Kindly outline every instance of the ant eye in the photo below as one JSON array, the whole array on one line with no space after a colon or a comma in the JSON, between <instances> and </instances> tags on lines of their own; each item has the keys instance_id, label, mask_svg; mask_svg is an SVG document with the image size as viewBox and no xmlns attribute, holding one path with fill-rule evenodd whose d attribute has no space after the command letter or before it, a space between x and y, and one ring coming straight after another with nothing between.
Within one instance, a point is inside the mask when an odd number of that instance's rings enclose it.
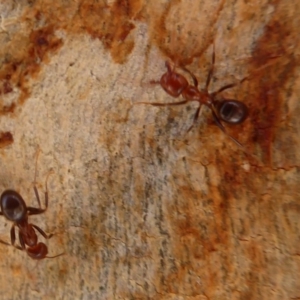
<instances>
[{"instance_id":1,"label":"ant eye","mask_svg":"<svg viewBox=\"0 0 300 300\"><path fill-rule=\"evenodd\" d=\"M246 118L248 114L248 110L247 106L243 103L239 101L235 100L222 100L224 101L219 101L215 103L215 106L218 112L220 118L225 122L232 124L238 124L243 122Z\"/></svg>"}]
</instances>

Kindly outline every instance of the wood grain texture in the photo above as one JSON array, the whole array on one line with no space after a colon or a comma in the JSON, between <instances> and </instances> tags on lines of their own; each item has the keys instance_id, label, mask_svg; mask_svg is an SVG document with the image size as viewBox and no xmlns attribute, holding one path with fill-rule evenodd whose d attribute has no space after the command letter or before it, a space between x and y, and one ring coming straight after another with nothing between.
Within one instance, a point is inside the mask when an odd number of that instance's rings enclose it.
<instances>
[{"instance_id":1,"label":"wood grain texture","mask_svg":"<svg viewBox=\"0 0 300 300\"><path fill-rule=\"evenodd\" d=\"M50 169L55 172L49 179L49 209L44 215L34 216L29 219L47 232L58 233L47 243L50 255L66 252L64 256L37 262L30 259L25 252L0 244L0 286L2 299L168 299L209 300L224 299L239 300L300 299L300 151L299 96L300 92L299 51L300 4L296 1L188 0L161 1L127 0L110 1L80 0L23 0L17 1L5 0L0 3L0 64L0 133L0 190L17 189L29 205L37 206L32 186L35 168L35 154L39 146L41 151L38 163L38 186L40 193L44 193L46 176ZM197 75L201 88L205 83L211 61L213 42L216 55L215 71L210 89L214 90L248 76L249 80L223 93L226 97L238 99L248 105L250 112L248 119L240 126L227 126L228 131L244 145L250 156L239 148L215 126L208 110L204 110L199 121L190 133L185 133L191 123L196 105L161 107L133 104L139 101L162 102L176 101L164 92L161 87L148 84L152 80L158 80L165 71L165 59L184 65ZM1 217L0 238L9 242L10 223Z\"/></svg>"}]
</instances>

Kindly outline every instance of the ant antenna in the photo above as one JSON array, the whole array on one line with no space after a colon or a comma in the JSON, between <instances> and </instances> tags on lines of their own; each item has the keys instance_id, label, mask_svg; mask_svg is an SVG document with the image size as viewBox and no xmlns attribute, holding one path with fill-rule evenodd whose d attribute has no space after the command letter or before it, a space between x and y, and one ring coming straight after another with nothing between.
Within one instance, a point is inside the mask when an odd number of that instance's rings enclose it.
<instances>
[{"instance_id":1,"label":"ant antenna","mask_svg":"<svg viewBox=\"0 0 300 300\"><path fill-rule=\"evenodd\" d=\"M54 256L47 256L44 258L52 258L50 259L54 258L67 254L64 252L61 253Z\"/></svg>"}]
</instances>

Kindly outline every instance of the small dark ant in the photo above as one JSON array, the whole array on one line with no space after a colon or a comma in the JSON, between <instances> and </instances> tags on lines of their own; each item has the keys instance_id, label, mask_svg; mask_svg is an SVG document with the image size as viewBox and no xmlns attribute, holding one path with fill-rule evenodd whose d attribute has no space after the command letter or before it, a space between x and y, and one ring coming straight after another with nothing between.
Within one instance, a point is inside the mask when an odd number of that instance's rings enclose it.
<instances>
[{"instance_id":1,"label":"small dark ant","mask_svg":"<svg viewBox=\"0 0 300 300\"><path fill-rule=\"evenodd\" d=\"M36 170L35 168L34 192L40 208L38 208L27 206L21 195L13 190L5 190L0 197L0 202L1 208L0 215L2 215L14 223L10 231L11 240L11 244L4 241L0 240L1 243L7 245L11 245L20 250L26 251L29 257L39 260L46 258L54 258L64 254L62 253L52 257L46 256L48 253L48 249L45 243L39 242L35 229L46 239L50 239L53 235L52 233L48 235L39 227L33 224L28 223L28 216L44 213L48 207L48 190L47 185L48 175L46 180L45 203L45 208L41 208L41 204L40 199L36 185ZM19 238L20 246L15 244L16 238L15 227L18 227L19 233Z\"/></svg>"},{"instance_id":2,"label":"small dark ant","mask_svg":"<svg viewBox=\"0 0 300 300\"><path fill-rule=\"evenodd\" d=\"M213 73L215 61L215 52L213 48L212 59L212 63L206 82L205 88L201 90L198 89L198 81L195 75L185 67L180 67L180 68L191 75L193 81L193 85L190 85L185 77L175 71L175 65L173 69L167 60L165 64L167 69L167 72L163 74L159 81L151 81L152 84L158 84L170 95L175 98L176 98L182 95L185 100L171 103L143 102L138 102L135 104L149 104L155 106L160 106L183 105L190 101L195 101L199 102L199 105L194 116L192 125L189 127L188 132L192 129L199 116L202 105L205 105L210 108L215 122L218 127L238 145L243 148L243 146L234 138L228 134L221 121L231 124L240 124L248 117L248 109L246 105L238 100L230 99L225 99L217 100L216 96L225 90L236 86L238 83L229 84L222 87L213 93L209 93L208 89ZM241 83L247 79L245 76L239 83Z\"/></svg>"}]
</instances>

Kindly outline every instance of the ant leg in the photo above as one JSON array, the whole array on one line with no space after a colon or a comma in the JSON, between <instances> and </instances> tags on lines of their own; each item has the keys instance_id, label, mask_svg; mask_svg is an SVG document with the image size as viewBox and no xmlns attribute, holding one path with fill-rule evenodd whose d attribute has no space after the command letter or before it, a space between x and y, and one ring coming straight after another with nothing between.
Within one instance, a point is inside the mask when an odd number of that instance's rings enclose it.
<instances>
[{"instance_id":1,"label":"ant leg","mask_svg":"<svg viewBox=\"0 0 300 300\"><path fill-rule=\"evenodd\" d=\"M226 129L225 128L222 124L217 116L217 115L214 111L214 109L212 109L212 112L214 120L215 121L217 126L233 141L240 147L244 149L243 145L237 141L237 140L227 133Z\"/></svg>"},{"instance_id":2,"label":"ant leg","mask_svg":"<svg viewBox=\"0 0 300 300\"><path fill-rule=\"evenodd\" d=\"M161 103L153 102L155 103L147 102L138 102L134 103L134 105L141 104L148 104L154 106L166 106L177 105L181 105L185 104L190 100L184 100L184 101L169 103Z\"/></svg>"},{"instance_id":3,"label":"ant leg","mask_svg":"<svg viewBox=\"0 0 300 300\"><path fill-rule=\"evenodd\" d=\"M212 93L211 94L211 95L213 98L218 94L225 90L233 87L239 84L242 84L245 80L249 79L249 76L247 76L245 77L238 82L226 85L222 87L216 91Z\"/></svg>"},{"instance_id":4,"label":"ant leg","mask_svg":"<svg viewBox=\"0 0 300 300\"><path fill-rule=\"evenodd\" d=\"M200 104L196 111L195 115L194 116L192 125L191 125L187 131L187 133L190 131L196 122L199 116L201 108L202 108L202 105Z\"/></svg>"},{"instance_id":5,"label":"ant leg","mask_svg":"<svg viewBox=\"0 0 300 300\"><path fill-rule=\"evenodd\" d=\"M19 232L19 240L21 247L18 246L14 244L12 245L18 249L25 250L26 248L26 246L24 240L20 231Z\"/></svg>"},{"instance_id":6,"label":"ant leg","mask_svg":"<svg viewBox=\"0 0 300 300\"><path fill-rule=\"evenodd\" d=\"M15 224L13 224L13 225L10 232L11 238L11 246L12 246L20 250L24 250L25 248L25 244L21 234L19 230L19 239L21 247L15 244L16 239L15 230Z\"/></svg>"},{"instance_id":7,"label":"ant leg","mask_svg":"<svg viewBox=\"0 0 300 300\"><path fill-rule=\"evenodd\" d=\"M206 82L205 89L207 92L210 82L211 78L213 74L215 61L215 47L213 43L212 61L212 64L210 69L208 75Z\"/></svg>"},{"instance_id":8,"label":"ant leg","mask_svg":"<svg viewBox=\"0 0 300 300\"><path fill-rule=\"evenodd\" d=\"M24 248L21 247L17 245L15 245L15 238L16 240L15 233L15 225L13 225L11 229L11 244L0 239L0 243L1 243L8 246L12 246L17 249L22 250L24 250L25 249L25 245L23 241L23 239L20 239L20 242ZM19 237L20 237L20 233L19 232Z\"/></svg>"},{"instance_id":9,"label":"ant leg","mask_svg":"<svg viewBox=\"0 0 300 300\"><path fill-rule=\"evenodd\" d=\"M13 227L12 225L10 233L11 239L11 245L14 246L15 246L15 242L16 238L15 233L15 224L13 224Z\"/></svg>"},{"instance_id":10,"label":"ant leg","mask_svg":"<svg viewBox=\"0 0 300 300\"><path fill-rule=\"evenodd\" d=\"M11 245L16 248L20 250L24 250L26 249L24 240L22 236L20 230L19 233L19 241L21 246L16 245L15 242L16 238L15 233L15 224L14 224L11 229Z\"/></svg>"},{"instance_id":11,"label":"ant leg","mask_svg":"<svg viewBox=\"0 0 300 300\"><path fill-rule=\"evenodd\" d=\"M8 244L10 243L4 241L0 239L0 243L10 246L14 245L12 246L14 246L15 240L15 226L13 223L13 225L10 232L11 238L11 244Z\"/></svg>"},{"instance_id":12,"label":"ant leg","mask_svg":"<svg viewBox=\"0 0 300 300\"><path fill-rule=\"evenodd\" d=\"M20 250L24 250L24 249L17 245L13 245L6 242L0 239L0 243L1 243L8 246L12 246L17 249Z\"/></svg>"},{"instance_id":13,"label":"ant leg","mask_svg":"<svg viewBox=\"0 0 300 300\"><path fill-rule=\"evenodd\" d=\"M60 256L65 255L65 252L63 252L59 254L54 256L46 256L46 258L55 258Z\"/></svg>"},{"instance_id":14,"label":"ant leg","mask_svg":"<svg viewBox=\"0 0 300 300\"><path fill-rule=\"evenodd\" d=\"M215 47L213 43L212 61L211 67L208 74L207 81L206 79L205 91L207 91L210 83L211 78L213 74L215 61ZM198 81L194 74L191 71L184 67L181 67L181 69L182 69L188 73L189 73L193 80L194 86L197 87L198 87Z\"/></svg>"},{"instance_id":15,"label":"ant leg","mask_svg":"<svg viewBox=\"0 0 300 300\"><path fill-rule=\"evenodd\" d=\"M194 85L197 89L198 85L198 81L196 77L190 70L185 67L181 67L181 69L188 73L189 73L189 74L192 78Z\"/></svg>"},{"instance_id":16,"label":"ant leg","mask_svg":"<svg viewBox=\"0 0 300 300\"><path fill-rule=\"evenodd\" d=\"M45 185L46 189L45 194L45 211L48 207L48 184L47 186L49 176L55 172L52 170L49 172L48 173L48 174L46 178Z\"/></svg>"},{"instance_id":17,"label":"ant leg","mask_svg":"<svg viewBox=\"0 0 300 300\"><path fill-rule=\"evenodd\" d=\"M50 171L47 176L46 179L45 184L46 188L45 195L45 207L43 210L41 207L39 194L37 188L35 184L36 183L36 179L35 178L34 185L34 190L36 198L39 204L40 208L36 208L28 206L27 209L27 210L30 216L31 215L36 214L40 214L46 211L48 207L48 189L47 184L49 176L54 172L52 171Z\"/></svg>"},{"instance_id":18,"label":"ant leg","mask_svg":"<svg viewBox=\"0 0 300 300\"><path fill-rule=\"evenodd\" d=\"M33 224L32 225L45 239L49 239L55 234L51 234L47 235L42 229L37 226Z\"/></svg>"},{"instance_id":19,"label":"ant leg","mask_svg":"<svg viewBox=\"0 0 300 300\"><path fill-rule=\"evenodd\" d=\"M47 210L46 209L31 207L32 206L28 206L27 209L28 215L34 215L43 213Z\"/></svg>"},{"instance_id":20,"label":"ant leg","mask_svg":"<svg viewBox=\"0 0 300 300\"><path fill-rule=\"evenodd\" d=\"M40 210L41 208L41 204L40 199L36 186L37 169L37 165L38 157L40 152L40 148L38 148L37 151L36 155L35 170L35 175L33 185L34 183L34 189L35 195L39 205Z\"/></svg>"},{"instance_id":21,"label":"ant leg","mask_svg":"<svg viewBox=\"0 0 300 300\"><path fill-rule=\"evenodd\" d=\"M1 243L5 245L11 246L12 245L0 239L0 243Z\"/></svg>"},{"instance_id":22,"label":"ant leg","mask_svg":"<svg viewBox=\"0 0 300 300\"><path fill-rule=\"evenodd\" d=\"M211 94L212 97L214 97L218 94L225 90L233 87L237 85L239 83L232 83L234 84L229 84L222 87L216 91L212 93Z\"/></svg>"}]
</instances>

